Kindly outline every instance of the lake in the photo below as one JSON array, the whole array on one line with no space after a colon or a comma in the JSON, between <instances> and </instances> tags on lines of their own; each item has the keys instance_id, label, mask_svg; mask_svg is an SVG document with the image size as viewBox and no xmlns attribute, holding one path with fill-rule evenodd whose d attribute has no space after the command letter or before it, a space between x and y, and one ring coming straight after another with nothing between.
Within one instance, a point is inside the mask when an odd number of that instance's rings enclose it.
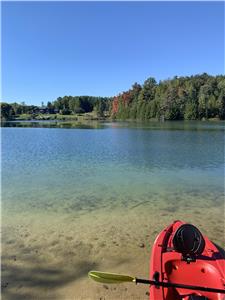
<instances>
[{"instance_id":1,"label":"lake","mask_svg":"<svg viewBox=\"0 0 225 300\"><path fill-rule=\"evenodd\" d=\"M111 299L148 299L147 288L126 285L113 287L98 285L87 279L87 272L91 269L125 273L148 278L149 258L152 244L157 234L161 230L173 220L180 219L194 224L215 242L223 247L224 208L224 122L155 122L143 123L121 122L89 123L85 124L62 122L11 122L3 124L2 133L2 258L3 299L98 299L102 296Z\"/></svg>"}]
</instances>

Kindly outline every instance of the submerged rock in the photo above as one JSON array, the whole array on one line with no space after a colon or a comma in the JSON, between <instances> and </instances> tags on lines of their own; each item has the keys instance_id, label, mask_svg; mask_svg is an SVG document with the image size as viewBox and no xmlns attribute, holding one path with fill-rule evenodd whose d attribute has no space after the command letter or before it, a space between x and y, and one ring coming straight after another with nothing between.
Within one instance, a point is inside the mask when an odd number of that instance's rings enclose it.
<instances>
[{"instance_id":1,"label":"submerged rock","mask_svg":"<svg viewBox=\"0 0 225 300\"><path fill-rule=\"evenodd\" d=\"M104 288L108 290L110 288L106 285L103 285Z\"/></svg>"}]
</instances>

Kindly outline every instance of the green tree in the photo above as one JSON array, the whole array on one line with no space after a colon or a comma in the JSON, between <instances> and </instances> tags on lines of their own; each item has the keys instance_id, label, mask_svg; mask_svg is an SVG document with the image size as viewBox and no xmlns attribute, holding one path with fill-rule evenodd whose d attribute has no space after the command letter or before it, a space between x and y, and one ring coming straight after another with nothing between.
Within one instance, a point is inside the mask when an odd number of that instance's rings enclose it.
<instances>
[{"instance_id":1,"label":"green tree","mask_svg":"<svg viewBox=\"0 0 225 300\"><path fill-rule=\"evenodd\" d=\"M95 104L94 109L99 117L104 117L104 112L106 108L106 106L104 100L98 99Z\"/></svg>"},{"instance_id":2,"label":"green tree","mask_svg":"<svg viewBox=\"0 0 225 300\"><path fill-rule=\"evenodd\" d=\"M209 97L211 88L208 84L204 84L206 85L201 86L199 93L199 116L202 118L208 118L208 110L209 112L208 101Z\"/></svg>"},{"instance_id":3,"label":"green tree","mask_svg":"<svg viewBox=\"0 0 225 300\"><path fill-rule=\"evenodd\" d=\"M192 102L188 102L185 107L184 118L186 120L196 120L197 118L197 108L196 103Z\"/></svg>"},{"instance_id":4,"label":"green tree","mask_svg":"<svg viewBox=\"0 0 225 300\"><path fill-rule=\"evenodd\" d=\"M218 95L217 104L218 110L218 114L220 118L220 119L224 120L225 118L225 78L223 77L221 78L220 79L218 85Z\"/></svg>"},{"instance_id":5,"label":"green tree","mask_svg":"<svg viewBox=\"0 0 225 300\"><path fill-rule=\"evenodd\" d=\"M54 107L52 103L48 101L47 103L47 107L50 114L53 114L54 112Z\"/></svg>"},{"instance_id":6,"label":"green tree","mask_svg":"<svg viewBox=\"0 0 225 300\"><path fill-rule=\"evenodd\" d=\"M156 88L156 80L154 78L150 77L145 81L141 90L139 94L139 101L150 101L154 99Z\"/></svg>"},{"instance_id":7,"label":"green tree","mask_svg":"<svg viewBox=\"0 0 225 300\"><path fill-rule=\"evenodd\" d=\"M14 114L15 114L11 105L7 103L1 103L1 119L4 120L11 120Z\"/></svg>"}]
</instances>

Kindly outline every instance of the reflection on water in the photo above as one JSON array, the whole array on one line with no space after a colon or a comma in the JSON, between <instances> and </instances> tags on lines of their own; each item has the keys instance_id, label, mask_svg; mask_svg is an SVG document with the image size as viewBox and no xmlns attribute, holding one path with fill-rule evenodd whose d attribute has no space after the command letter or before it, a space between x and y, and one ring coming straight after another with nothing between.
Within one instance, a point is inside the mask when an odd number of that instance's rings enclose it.
<instances>
[{"instance_id":1,"label":"reflection on water","mask_svg":"<svg viewBox=\"0 0 225 300\"><path fill-rule=\"evenodd\" d=\"M103 126L100 122L94 121L88 121L84 122L74 121L75 122L69 121L62 121L48 120L38 121L32 120L34 121L10 121L2 122L1 125L3 127L22 127L27 128L25 127L36 128L70 128L89 129L94 129L103 128Z\"/></svg>"},{"instance_id":2,"label":"reflection on water","mask_svg":"<svg viewBox=\"0 0 225 300\"><path fill-rule=\"evenodd\" d=\"M68 300L75 290L80 296L85 291L79 292L82 279L87 287L86 274L89 269L96 267L107 270L132 272L143 277L148 263L150 248L157 233L174 219L182 219L200 226L201 230L219 244L223 245L224 169L224 123L193 122L137 123L94 123L85 126L63 122L28 122L22 123L10 122L9 127L2 128L2 176L3 240L3 277L5 299L29 299L36 297L46 299L46 289L50 298L63 298L58 293L58 289L68 288L62 292ZM141 250L137 245L142 241L147 246ZM70 282L74 286L68 290ZM131 295L126 294L127 299L131 299ZM109 294L107 299L113 299Z\"/></svg>"},{"instance_id":3,"label":"reflection on water","mask_svg":"<svg viewBox=\"0 0 225 300\"><path fill-rule=\"evenodd\" d=\"M135 128L144 130L144 129L165 130L165 129L172 130L192 130L196 131L201 130L205 130L209 131L214 130L220 130L224 131L225 122L223 121L218 121L220 122L214 121L209 122L197 121L164 121L166 122L151 121L141 122L137 121L135 122L131 121L127 122L104 122L105 126L108 126L114 128Z\"/></svg>"},{"instance_id":4,"label":"reflection on water","mask_svg":"<svg viewBox=\"0 0 225 300\"><path fill-rule=\"evenodd\" d=\"M100 121L88 120L78 121L46 120L25 120L23 121L5 121L1 123L1 127L16 127L51 128L78 128L83 129L114 128L135 128L145 130L143 129L165 130L165 129L172 130L195 130L193 131L201 130L205 130L210 131L214 130L218 131L219 130L224 131L225 121L213 121L209 122L199 121L168 121L164 122L152 121L142 122L138 121L134 122L135 121L119 122Z\"/></svg>"}]
</instances>

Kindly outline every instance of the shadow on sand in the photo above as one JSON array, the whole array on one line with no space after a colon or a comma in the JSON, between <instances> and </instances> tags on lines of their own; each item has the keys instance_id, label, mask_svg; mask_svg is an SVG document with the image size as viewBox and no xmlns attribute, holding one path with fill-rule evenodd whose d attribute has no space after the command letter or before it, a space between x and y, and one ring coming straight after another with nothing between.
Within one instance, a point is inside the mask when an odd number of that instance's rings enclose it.
<instances>
[{"instance_id":1,"label":"shadow on sand","mask_svg":"<svg viewBox=\"0 0 225 300\"><path fill-rule=\"evenodd\" d=\"M40 259L35 257L24 260L15 261L12 256L3 255L2 260L2 299L8 300L37 299L56 299L60 297L57 294L56 289L75 281L87 275L89 270L97 267L97 263L92 263L88 261L83 261L75 263L72 261L70 265L56 264L58 265L47 264Z\"/></svg>"}]
</instances>

